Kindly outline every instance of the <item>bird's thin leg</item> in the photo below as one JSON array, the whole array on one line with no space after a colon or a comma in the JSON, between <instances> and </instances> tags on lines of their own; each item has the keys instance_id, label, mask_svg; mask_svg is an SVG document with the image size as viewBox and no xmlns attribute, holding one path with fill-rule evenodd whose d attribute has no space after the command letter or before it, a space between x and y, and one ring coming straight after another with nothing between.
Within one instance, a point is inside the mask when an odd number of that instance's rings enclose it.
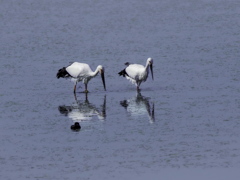
<instances>
[{"instance_id":1,"label":"bird's thin leg","mask_svg":"<svg viewBox=\"0 0 240 180\"><path fill-rule=\"evenodd\" d=\"M87 86L87 84L85 84L85 93L88 93Z\"/></svg>"},{"instance_id":2,"label":"bird's thin leg","mask_svg":"<svg viewBox=\"0 0 240 180\"><path fill-rule=\"evenodd\" d=\"M141 82L137 82L137 91L140 91L140 86Z\"/></svg>"},{"instance_id":3,"label":"bird's thin leg","mask_svg":"<svg viewBox=\"0 0 240 180\"><path fill-rule=\"evenodd\" d=\"M76 91L77 80L76 83L74 87L74 93L75 95Z\"/></svg>"}]
</instances>

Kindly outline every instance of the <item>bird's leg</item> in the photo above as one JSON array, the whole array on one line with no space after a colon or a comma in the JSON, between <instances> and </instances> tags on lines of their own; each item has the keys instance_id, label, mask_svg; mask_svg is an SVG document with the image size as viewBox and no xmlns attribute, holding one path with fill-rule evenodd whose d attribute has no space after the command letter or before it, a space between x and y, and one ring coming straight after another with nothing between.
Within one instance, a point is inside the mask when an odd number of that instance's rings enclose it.
<instances>
[{"instance_id":1,"label":"bird's leg","mask_svg":"<svg viewBox=\"0 0 240 180\"><path fill-rule=\"evenodd\" d=\"M137 92L140 92L140 89L138 85L137 88Z\"/></svg>"},{"instance_id":2,"label":"bird's leg","mask_svg":"<svg viewBox=\"0 0 240 180\"><path fill-rule=\"evenodd\" d=\"M140 87L141 81L137 82L137 91L140 91Z\"/></svg>"},{"instance_id":3,"label":"bird's leg","mask_svg":"<svg viewBox=\"0 0 240 180\"><path fill-rule=\"evenodd\" d=\"M87 86L87 84L85 84L85 93L88 93Z\"/></svg>"},{"instance_id":4,"label":"bird's leg","mask_svg":"<svg viewBox=\"0 0 240 180\"><path fill-rule=\"evenodd\" d=\"M77 80L76 83L74 87L74 93L75 95L76 91Z\"/></svg>"}]
</instances>

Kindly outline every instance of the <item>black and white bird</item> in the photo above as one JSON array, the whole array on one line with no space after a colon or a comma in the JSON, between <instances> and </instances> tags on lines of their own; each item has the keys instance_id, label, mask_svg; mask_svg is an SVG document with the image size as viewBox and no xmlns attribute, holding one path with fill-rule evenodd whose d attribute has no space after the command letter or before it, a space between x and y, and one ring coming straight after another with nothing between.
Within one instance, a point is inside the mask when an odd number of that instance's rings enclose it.
<instances>
[{"instance_id":1,"label":"black and white bird","mask_svg":"<svg viewBox=\"0 0 240 180\"><path fill-rule=\"evenodd\" d=\"M104 88L104 90L106 90L104 72L104 67L101 65L97 66L96 70L94 71L92 71L89 65L85 63L84 63L75 62L70 65L66 67L64 67L58 70L58 72L56 76L58 78L72 78L75 82L74 89L74 93L76 93L76 86L79 81L82 81L85 85L85 92L87 93L88 91L87 86L89 81L99 73L101 74L102 81Z\"/></svg>"},{"instance_id":2,"label":"black and white bird","mask_svg":"<svg viewBox=\"0 0 240 180\"><path fill-rule=\"evenodd\" d=\"M127 67L118 73L120 76L127 77L125 78L131 81L129 82L131 82L137 86L137 89L138 91L141 84L141 83L146 81L148 77L149 69L150 67L152 78L153 79L154 79L153 74L153 60L152 58L148 58L145 66L138 64L131 64L127 62L125 64Z\"/></svg>"}]
</instances>

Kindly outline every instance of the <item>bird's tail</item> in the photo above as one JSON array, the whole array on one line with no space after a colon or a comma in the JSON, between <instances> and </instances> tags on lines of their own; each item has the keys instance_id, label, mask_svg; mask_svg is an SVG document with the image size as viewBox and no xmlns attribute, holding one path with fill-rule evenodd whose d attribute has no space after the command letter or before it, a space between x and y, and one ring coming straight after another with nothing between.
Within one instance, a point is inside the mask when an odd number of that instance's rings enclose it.
<instances>
[{"instance_id":1,"label":"bird's tail","mask_svg":"<svg viewBox=\"0 0 240 180\"><path fill-rule=\"evenodd\" d=\"M127 74L125 69L123 70L118 73L119 75L120 76L126 77L124 76L128 75L127 76L129 75Z\"/></svg>"},{"instance_id":2,"label":"bird's tail","mask_svg":"<svg viewBox=\"0 0 240 180\"><path fill-rule=\"evenodd\" d=\"M58 70L58 72L56 76L58 78L62 77L63 78L68 77L71 75L67 72L65 67L63 67L63 68Z\"/></svg>"}]
</instances>

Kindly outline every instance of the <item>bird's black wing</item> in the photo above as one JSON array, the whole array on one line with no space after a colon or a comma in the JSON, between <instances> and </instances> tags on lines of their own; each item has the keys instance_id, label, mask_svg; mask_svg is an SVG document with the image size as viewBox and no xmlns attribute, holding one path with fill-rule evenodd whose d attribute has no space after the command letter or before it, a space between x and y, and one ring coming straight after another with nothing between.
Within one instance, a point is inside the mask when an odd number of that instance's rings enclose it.
<instances>
[{"instance_id":1,"label":"bird's black wing","mask_svg":"<svg viewBox=\"0 0 240 180\"><path fill-rule=\"evenodd\" d=\"M71 75L66 71L66 67L62 67L64 68L59 69L57 74L56 77L58 78L62 78L60 77L64 78L71 77Z\"/></svg>"},{"instance_id":2,"label":"bird's black wing","mask_svg":"<svg viewBox=\"0 0 240 180\"><path fill-rule=\"evenodd\" d=\"M120 77L122 75L124 78L126 75L129 76L126 71L126 68L124 69L118 73Z\"/></svg>"},{"instance_id":3,"label":"bird's black wing","mask_svg":"<svg viewBox=\"0 0 240 180\"><path fill-rule=\"evenodd\" d=\"M126 62L125 65L128 66L132 63Z\"/></svg>"}]
</instances>

